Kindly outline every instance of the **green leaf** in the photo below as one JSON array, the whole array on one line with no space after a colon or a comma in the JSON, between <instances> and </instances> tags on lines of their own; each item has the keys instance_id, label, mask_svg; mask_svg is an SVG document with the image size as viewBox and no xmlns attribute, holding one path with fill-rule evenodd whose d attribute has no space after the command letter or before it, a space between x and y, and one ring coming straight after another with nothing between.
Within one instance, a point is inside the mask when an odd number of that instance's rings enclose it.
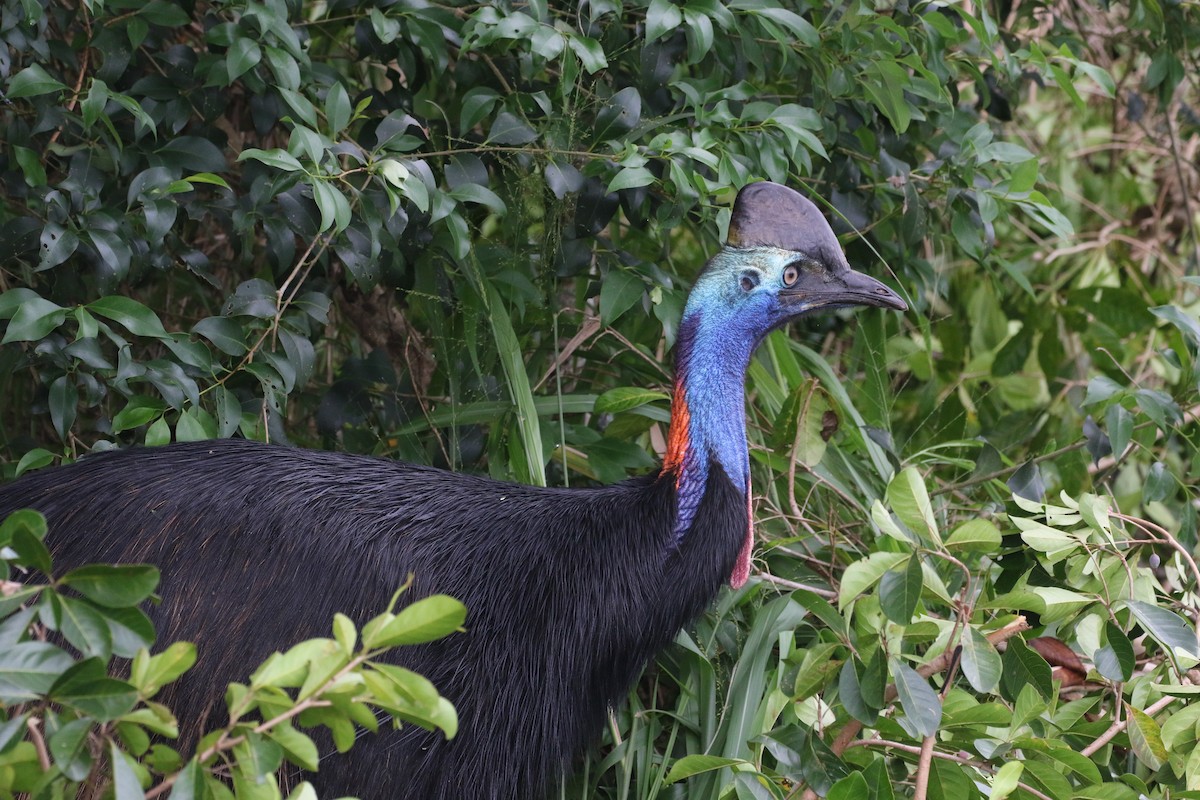
<instances>
[{"instance_id":1,"label":"green leaf","mask_svg":"<svg viewBox=\"0 0 1200 800\"><path fill-rule=\"evenodd\" d=\"M35 641L25 641L0 649L0 702L11 704L33 701L46 693L63 672L72 667L75 662L67 653L50 643Z\"/></svg>"},{"instance_id":2,"label":"green leaf","mask_svg":"<svg viewBox=\"0 0 1200 800\"><path fill-rule=\"evenodd\" d=\"M602 46L598 41L590 37L571 34L566 41L589 75L607 67L608 62Z\"/></svg>"},{"instance_id":3,"label":"green leaf","mask_svg":"<svg viewBox=\"0 0 1200 800\"><path fill-rule=\"evenodd\" d=\"M210 800L211 795L204 781L205 771L196 758L192 758L179 773L175 782L172 786L168 800Z\"/></svg>"},{"instance_id":4,"label":"green leaf","mask_svg":"<svg viewBox=\"0 0 1200 800\"><path fill-rule=\"evenodd\" d=\"M0 547L8 545L19 531L40 540L44 540L48 529L44 515L38 511L31 509L20 509L10 513L0 521Z\"/></svg>"},{"instance_id":5,"label":"green leaf","mask_svg":"<svg viewBox=\"0 0 1200 800\"><path fill-rule=\"evenodd\" d=\"M128 756L120 750L115 741L110 743L109 754L113 778L112 782L113 800L144 800L145 796L135 771Z\"/></svg>"},{"instance_id":6,"label":"green leaf","mask_svg":"<svg viewBox=\"0 0 1200 800\"><path fill-rule=\"evenodd\" d=\"M281 747L288 761L308 771L314 771L318 770L319 754L316 744L306 735L298 731L289 724L281 724L266 733L273 741Z\"/></svg>"},{"instance_id":7,"label":"green leaf","mask_svg":"<svg viewBox=\"0 0 1200 800\"><path fill-rule=\"evenodd\" d=\"M92 759L88 744L88 737L94 722L88 719L78 719L61 726L50 738L47 744L55 765L69 780L82 781L88 776L92 766Z\"/></svg>"},{"instance_id":8,"label":"green leaf","mask_svg":"<svg viewBox=\"0 0 1200 800\"><path fill-rule=\"evenodd\" d=\"M633 272L613 268L605 275L600 294L600 309L601 323L606 326L610 326L642 297L645 290L645 282Z\"/></svg>"},{"instance_id":9,"label":"green leaf","mask_svg":"<svg viewBox=\"0 0 1200 800\"><path fill-rule=\"evenodd\" d=\"M862 800L871 796L866 779L861 772L853 772L853 773L837 781L829 790L825 796L825 800Z\"/></svg>"},{"instance_id":10,"label":"green leaf","mask_svg":"<svg viewBox=\"0 0 1200 800\"><path fill-rule=\"evenodd\" d=\"M982 693L990 693L994 691L1002 675L1002 659L993 646L979 630L972 626L967 628L960 641L961 651L961 666L964 676L974 689Z\"/></svg>"},{"instance_id":11,"label":"green leaf","mask_svg":"<svg viewBox=\"0 0 1200 800\"><path fill-rule=\"evenodd\" d=\"M618 387L607 391L596 399L594 409L595 413L607 413L616 414L649 404L670 399L670 395L665 392L634 387Z\"/></svg>"},{"instance_id":12,"label":"green leaf","mask_svg":"<svg viewBox=\"0 0 1200 800\"><path fill-rule=\"evenodd\" d=\"M93 301L86 306L92 313L119 323L128 330L131 334L166 340L169 336L157 316L151 309L134 299L123 296L106 296Z\"/></svg>"},{"instance_id":13,"label":"green leaf","mask_svg":"<svg viewBox=\"0 0 1200 800\"><path fill-rule=\"evenodd\" d=\"M157 567L146 564L104 565L97 564L85 566L71 571L61 578L61 583L70 586L94 602L107 607L117 608L136 605L150 596L159 583L160 574Z\"/></svg>"},{"instance_id":14,"label":"green leaf","mask_svg":"<svg viewBox=\"0 0 1200 800\"><path fill-rule=\"evenodd\" d=\"M988 796L988 800L1004 800L1017 789L1024 770L1023 762L1018 761L1011 761L1003 764L993 777L991 790Z\"/></svg>"},{"instance_id":15,"label":"green leaf","mask_svg":"<svg viewBox=\"0 0 1200 800\"><path fill-rule=\"evenodd\" d=\"M493 89L486 87L474 87L466 92L463 96L460 110L459 127L460 132L465 133L470 131L484 119L494 108L499 101L499 96Z\"/></svg>"},{"instance_id":16,"label":"green leaf","mask_svg":"<svg viewBox=\"0 0 1200 800\"><path fill-rule=\"evenodd\" d=\"M108 677L105 659L93 657L79 662L63 673L50 688L48 695L56 701L69 706L100 721L111 721L129 712L137 701L137 691L127 683Z\"/></svg>"},{"instance_id":17,"label":"green leaf","mask_svg":"<svg viewBox=\"0 0 1200 800\"><path fill-rule=\"evenodd\" d=\"M353 621L341 613L337 613L334 617L333 624L334 637L338 644L346 655L351 655L356 647L357 637L358 633Z\"/></svg>"},{"instance_id":18,"label":"green leaf","mask_svg":"<svg viewBox=\"0 0 1200 800\"><path fill-rule=\"evenodd\" d=\"M47 176L39 155L30 148L14 146L13 150L16 160L22 171L26 184L31 187L38 187L47 185Z\"/></svg>"},{"instance_id":19,"label":"green leaf","mask_svg":"<svg viewBox=\"0 0 1200 800\"><path fill-rule=\"evenodd\" d=\"M911 110L903 92L910 82L910 78L904 68L894 62L881 60L870 63L861 81L861 86L869 96L874 104L887 118L897 134L904 134L911 122Z\"/></svg>"},{"instance_id":20,"label":"green leaf","mask_svg":"<svg viewBox=\"0 0 1200 800\"><path fill-rule=\"evenodd\" d=\"M79 397L74 384L67 375L61 375L50 384L48 395L48 403L52 423L61 440L66 441L71 428L75 420Z\"/></svg>"},{"instance_id":21,"label":"green leaf","mask_svg":"<svg viewBox=\"0 0 1200 800\"><path fill-rule=\"evenodd\" d=\"M531 143L539 136L533 129L520 118L507 111L501 111L495 118L488 135L488 142L503 145L521 145Z\"/></svg>"},{"instance_id":22,"label":"green leaf","mask_svg":"<svg viewBox=\"0 0 1200 800\"><path fill-rule=\"evenodd\" d=\"M1133 646L1127 635L1121 628L1109 621L1105 627L1107 645L1097 650L1093 657L1098 671L1107 678L1114 681L1128 681L1132 676L1136 663Z\"/></svg>"},{"instance_id":23,"label":"green leaf","mask_svg":"<svg viewBox=\"0 0 1200 800\"><path fill-rule=\"evenodd\" d=\"M695 754L685 756L674 763L665 779L667 785L704 773L736 766L748 763L741 759L729 758L703 754Z\"/></svg>"},{"instance_id":24,"label":"green leaf","mask_svg":"<svg viewBox=\"0 0 1200 800\"><path fill-rule=\"evenodd\" d=\"M607 191L615 192L630 188L634 188L651 185L656 181L655 176L647 168L640 166L636 167L626 167L617 172L608 185Z\"/></svg>"},{"instance_id":25,"label":"green leaf","mask_svg":"<svg viewBox=\"0 0 1200 800\"><path fill-rule=\"evenodd\" d=\"M760 8L752 8L749 3L734 3L734 7L742 6L756 15L768 19L784 28L798 41L808 47L818 47L820 43L819 34L812 24L793 11L784 8L767 6Z\"/></svg>"},{"instance_id":26,"label":"green leaf","mask_svg":"<svg viewBox=\"0 0 1200 800\"><path fill-rule=\"evenodd\" d=\"M188 24L191 20L188 14L185 10L169 0L150 0L139 9L141 15L150 23L166 27L180 27Z\"/></svg>"},{"instance_id":27,"label":"green leaf","mask_svg":"<svg viewBox=\"0 0 1200 800\"><path fill-rule=\"evenodd\" d=\"M682 24L683 18L680 9L668 0L652 0L646 12L646 19L645 38L647 42L653 42L672 32Z\"/></svg>"},{"instance_id":28,"label":"green leaf","mask_svg":"<svg viewBox=\"0 0 1200 800\"><path fill-rule=\"evenodd\" d=\"M175 429L177 442L191 442L202 441L212 438L195 412L191 409L187 409L180 413Z\"/></svg>"},{"instance_id":29,"label":"green leaf","mask_svg":"<svg viewBox=\"0 0 1200 800\"><path fill-rule=\"evenodd\" d=\"M177 679L194 665L197 657L195 645L189 642L175 642L161 653L150 657L145 650L140 651L131 669L131 682L136 686L143 696L149 697L154 695L161 687Z\"/></svg>"},{"instance_id":30,"label":"green leaf","mask_svg":"<svg viewBox=\"0 0 1200 800\"><path fill-rule=\"evenodd\" d=\"M920 737L934 736L941 724L942 712L941 701L926 680L910 667L894 657L890 662L890 668L905 715L902 721L906 720L913 733Z\"/></svg>"},{"instance_id":31,"label":"green leaf","mask_svg":"<svg viewBox=\"0 0 1200 800\"><path fill-rule=\"evenodd\" d=\"M969 551L990 552L997 552L1001 545L1001 536L995 525L986 519L971 519L960 525L952 531L945 544L948 549L960 549Z\"/></svg>"},{"instance_id":32,"label":"green leaf","mask_svg":"<svg viewBox=\"0 0 1200 800\"><path fill-rule=\"evenodd\" d=\"M423 643L443 638L459 629L466 618L466 608L462 603L446 595L434 595L415 602L403 609L389 622L379 630L368 641L365 631L363 644L371 649Z\"/></svg>"},{"instance_id":33,"label":"green leaf","mask_svg":"<svg viewBox=\"0 0 1200 800\"><path fill-rule=\"evenodd\" d=\"M43 67L37 64L32 64L13 76L5 93L8 98L12 100L26 97L30 97L69 89L65 84L49 75Z\"/></svg>"},{"instance_id":34,"label":"green leaf","mask_svg":"<svg viewBox=\"0 0 1200 800\"><path fill-rule=\"evenodd\" d=\"M330 135L336 135L342 132L350 122L353 111L350 100L345 88L340 82L336 82L329 89L326 97L325 109Z\"/></svg>"},{"instance_id":35,"label":"green leaf","mask_svg":"<svg viewBox=\"0 0 1200 800\"><path fill-rule=\"evenodd\" d=\"M15 562L41 571L44 575L51 575L51 560L49 552L41 537L23 527L18 527L12 534L9 545L16 554Z\"/></svg>"},{"instance_id":36,"label":"green leaf","mask_svg":"<svg viewBox=\"0 0 1200 800\"><path fill-rule=\"evenodd\" d=\"M285 150L279 148L268 150L253 148L247 148L240 153L237 160L240 162L247 159L252 159L285 171L304 171L304 166L293 156Z\"/></svg>"},{"instance_id":37,"label":"green leaf","mask_svg":"<svg viewBox=\"0 0 1200 800\"><path fill-rule=\"evenodd\" d=\"M93 607L82 601L68 597L58 597L58 605L61 611L59 625L60 631L70 644L85 656L95 656L107 662L112 654L112 635L106 621Z\"/></svg>"},{"instance_id":38,"label":"green leaf","mask_svg":"<svg viewBox=\"0 0 1200 800\"><path fill-rule=\"evenodd\" d=\"M457 200L464 202L469 202L484 205L495 214L502 215L507 214L507 208L503 200L491 190L478 184L462 184L448 193Z\"/></svg>"},{"instance_id":39,"label":"green leaf","mask_svg":"<svg viewBox=\"0 0 1200 800\"><path fill-rule=\"evenodd\" d=\"M227 81L230 85L247 72L259 64L262 58L262 50L258 43L252 39L240 37L235 39L226 53L227 75Z\"/></svg>"},{"instance_id":40,"label":"green leaf","mask_svg":"<svg viewBox=\"0 0 1200 800\"><path fill-rule=\"evenodd\" d=\"M938 545L941 541L931 502L922 477L915 467L906 467L897 474L889 484L886 493L886 501L901 521L914 533L925 541Z\"/></svg>"},{"instance_id":41,"label":"green leaf","mask_svg":"<svg viewBox=\"0 0 1200 800\"><path fill-rule=\"evenodd\" d=\"M227 317L208 317L202 319L193 326L192 332L207 339L221 351L231 356L242 356L249 350L244 328L235 321Z\"/></svg>"},{"instance_id":42,"label":"green leaf","mask_svg":"<svg viewBox=\"0 0 1200 800\"><path fill-rule=\"evenodd\" d=\"M930 766L929 790L928 794L929 800L961 800L977 797L975 786L962 765L942 759L934 758Z\"/></svg>"},{"instance_id":43,"label":"green leaf","mask_svg":"<svg viewBox=\"0 0 1200 800\"><path fill-rule=\"evenodd\" d=\"M1054 692L1050 666L1038 653L1030 649L1020 637L1014 637L1007 642L1007 648L1002 657L1003 668L1000 685L1002 693L1010 701L1015 700L1025 686L1032 686L1043 699L1049 700L1054 696Z\"/></svg>"},{"instance_id":44,"label":"green leaf","mask_svg":"<svg viewBox=\"0 0 1200 800\"><path fill-rule=\"evenodd\" d=\"M868 704L863 696L856 663L858 659L850 658L845 661L839 674L838 689L838 696L846 710L851 716L869 726L874 725L878 718L878 709Z\"/></svg>"},{"instance_id":45,"label":"green leaf","mask_svg":"<svg viewBox=\"0 0 1200 800\"><path fill-rule=\"evenodd\" d=\"M881 609L890 620L901 625L907 625L912 621L923 584L923 573L920 558L915 554L910 557L904 570L890 570L882 574L878 592Z\"/></svg>"},{"instance_id":46,"label":"green leaf","mask_svg":"<svg viewBox=\"0 0 1200 800\"><path fill-rule=\"evenodd\" d=\"M1198 651L1196 634L1179 615L1167 609L1135 600L1127 600L1126 605L1146 632L1167 650L1168 654L1174 657L1176 649L1192 658L1200 658Z\"/></svg>"},{"instance_id":47,"label":"green leaf","mask_svg":"<svg viewBox=\"0 0 1200 800\"><path fill-rule=\"evenodd\" d=\"M23 300L9 322L3 338L0 344L23 341L34 341L42 339L64 322L69 310L35 295Z\"/></svg>"},{"instance_id":48,"label":"green leaf","mask_svg":"<svg viewBox=\"0 0 1200 800\"><path fill-rule=\"evenodd\" d=\"M351 217L351 211L349 203L345 196L328 181L318 180L312 184L313 196L321 216L321 221L319 230L324 231L333 226L337 232L343 230L349 225Z\"/></svg>"},{"instance_id":49,"label":"green leaf","mask_svg":"<svg viewBox=\"0 0 1200 800\"><path fill-rule=\"evenodd\" d=\"M112 424L113 432L117 433L144 425L160 416L166 409L166 404L159 399L135 394L126 405L113 419Z\"/></svg>"},{"instance_id":50,"label":"green leaf","mask_svg":"<svg viewBox=\"0 0 1200 800\"><path fill-rule=\"evenodd\" d=\"M1169 755L1162 741L1161 731L1156 721L1142 710L1125 703L1132 724L1128 726L1130 744L1135 755L1149 770L1154 771L1166 764L1169 759Z\"/></svg>"},{"instance_id":51,"label":"green leaf","mask_svg":"<svg viewBox=\"0 0 1200 800\"><path fill-rule=\"evenodd\" d=\"M1124 453L1132 437L1133 425L1133 416L1119 404L1115 404L1108 407L1105 412L1105 418L1107 430L1111 445L1113 456L1119 458Z\"/></svg>"},{"instance_id":52,"label":"green leaf","mask_svg":"<svg viewBox=\"0 0 1200 800\"><path fill-rule=\"evenodd\" d=\"M182 179L193 184L198 183L215 185L223 188L232 191L230 185L221 177L210 172L203 172L186 176Z\"/></svg>"},{"instance_id":53,"label":"green leaf","mask_svg":"<svg viewBox=\"0 0 1200 800\"><path fill-rule=\"evenodd\" d=\"M839 589L838 607L840 611L844 611L847 605L869 589L889 570L910 558L910 554L879 551L870 554L866 559L862 559L851 564L842 573Z\"/></svg>"}]
</instances>

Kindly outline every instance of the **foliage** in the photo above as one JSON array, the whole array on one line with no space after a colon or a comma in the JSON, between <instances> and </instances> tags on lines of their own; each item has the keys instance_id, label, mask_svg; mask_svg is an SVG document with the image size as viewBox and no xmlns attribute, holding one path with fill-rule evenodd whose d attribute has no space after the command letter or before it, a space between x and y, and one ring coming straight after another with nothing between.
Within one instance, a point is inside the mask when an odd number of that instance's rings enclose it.
<instances>
[{"instance_id":1,"label":"foliage","mask_svg":"<svg viewBox=\"0 0 1200 800\"><path fill-rule=\"evenodd\" d=\"M894 797L1180 797L1200 789L1191 670L1196 661L1196 317L1199 25L1190 2L828 3L745 1L434 4L423 2L0 2L0 79L9 104L0 109L0 236L8 245L0 293L0 431L9 475L98 448L236 434L378 453L537 483L607 482L653 467L668 418L666 363L689 280L719 242L734 190L753 178L784 181L827 203L855 265L884 263L914 310L904 319L875 312L817 319L766 340L747 377L759 538L758 577L681 638L615 719L609 741L562 791L568 797Z\"/></svg>"},{"instance_id":2,"label":"foliage","mask_svg":"<svg viewBox=\"0 0 1200 800\"><path fill-rule=\"evenodd\" d=\"M390 608L358 629L345 615L335 616L332 639L311 639L271 657L242 684L231 684L227 693L228 725L200 739L194 755L184 754L162 741L177 738L180 726L168 707L153 698L196 663L196 646L180 641L151 656L154 627L139 607L156 589L160 573L152 565L84 566L56 576L45 543L46 521L38 512L20 510L0 523L0 798L20 793L31 798L72 797L81 786L110 790L115 800L160 797L281 798L276 774L282 765L316 771L319 752L316 742L293 725L328 727L339 752L353 745L357 727L378 728L377 712L454 737L458 721L453 707L424 677L379 660L394 646L442 639L461 627L466 609L451 597L433 596L418 600L395 615ZM299 800L316 798L311 785L301 782L288 795ZM126 678L113 678L114 659L129 659ZM32 573L42 573L47 583L31 582Z\"/></svg>"}]
</instances>

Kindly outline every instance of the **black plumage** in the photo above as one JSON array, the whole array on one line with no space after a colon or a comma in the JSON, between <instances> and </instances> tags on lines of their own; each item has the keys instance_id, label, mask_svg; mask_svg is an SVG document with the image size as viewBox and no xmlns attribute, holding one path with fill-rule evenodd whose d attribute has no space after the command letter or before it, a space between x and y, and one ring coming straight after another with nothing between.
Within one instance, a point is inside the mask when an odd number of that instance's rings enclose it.
<instances>
[{"instance_id":1,"label":"black plumage","mask_svg":"<svg viewBox=\"0 0 1200 800\"><path fill-rule=\"evenodd\" d=\"M655 475L595 489L537 488L374 458L226 440L106 453L57 470L41 471L0 489L0 515L27 505L47 514L56 563L143 562L160 565L162 605L152 612L161 640L189 639L201 645L197 666L161 698L186 720L216 727L224 724L223 688L277 650L304 638L327 634L333 612L343 611L360 624L381 610L409 572L416 576L406 600L438 592L454 595L469 608L467 633L397 652L402 663L431 679L459 710L460 732L452 741L416 728L362 740L347 754L323 759L314 781L323 797L352 793L364 798L530 798L601 729L607 708L625 692L647 659L703 608L730 573L746 524L745 501L719 470L712 471L699 523L679 550L670 547L674 484Z\"/></svg>"}]
</instances>

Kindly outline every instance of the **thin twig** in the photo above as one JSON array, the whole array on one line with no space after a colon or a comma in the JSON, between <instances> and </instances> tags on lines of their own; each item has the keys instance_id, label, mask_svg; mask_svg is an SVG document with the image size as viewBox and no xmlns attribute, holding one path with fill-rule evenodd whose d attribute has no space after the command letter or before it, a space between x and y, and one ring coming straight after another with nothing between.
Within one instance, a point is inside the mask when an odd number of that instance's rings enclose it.
<instances>
[{"instance_id":1,"label":"thin twig","mask_svg":"<svg viewBox=\"0 0 1200 800\"><path fill-rule=\"evenodd\" d=\"M884 747L920 756L924 748L883 739L869 739L855 742L853 746L868 747ZM987 765L965 756L935 751L931 751L931 757L962 764L993 775L997 770ZM1026 783L1018 782L1018 787L1041 800L1055 800L1037 790Z\"/></svg>"},{"instance_id":2,"label":"thin twig","mask_svg":"<svg viewBox=\"0 0 1200 800\"><path fill-rule=\"evenodd\" d=\"M50 757L48 752L43 734L40 725L40 719L35 716L30 716L27 720L26 724L39 761L39 765L43 772L48 772L51 767Z\"/></svg>"},{"instance_id":3,"label":"thin twig","mask_svg":"<svg viewBox=\"0 0 1200 800\"><path fill-rule=\"evenodd\" d=\"M834 591L782 578L763 572L759 572L755 574L763 580L788 589L806 591L824 598L832 600L837 598L838 594Z\"/></svg>"},{"instance_id":4,"label":"thin twig","mask_svg":"<svg viewBox=\"0 0 1200 800\"><path fill-rule=\"evenodd\" d=\"M1099 750L1126 728L1132 715L1128 713L1125 718L1114 722L1104 733L1099 736L1090 744L1083 748L1079 753L1088 758ZM1144 710L1145 714L1152 716L1165 708L1179 698L1171 696L1165 696Z\"/></svg>"}]
</instances>

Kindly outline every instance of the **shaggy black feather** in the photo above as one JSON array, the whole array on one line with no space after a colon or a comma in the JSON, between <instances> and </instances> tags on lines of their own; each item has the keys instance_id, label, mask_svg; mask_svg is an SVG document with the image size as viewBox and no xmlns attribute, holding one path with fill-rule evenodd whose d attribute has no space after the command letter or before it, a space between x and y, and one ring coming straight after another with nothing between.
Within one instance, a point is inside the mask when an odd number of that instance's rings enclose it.
<instances>
[{"instance_id":1,"label":"shaggy black feather","mask_svg":"<svg viewBox=\"0 0 1200 800\"><path fill-rule=\"evenodd\" d=\"M94 455L70 466L32 474L0 488L0 515L29 506L47 515L57 570L92 562L150 562L162 568L161 606L150 610L161 641L195 640L200 656L196 667L162 697L186 723L217 727L225 723L222 698L226 683L241 680L269 654L305 638L327 636L333 612L344 611L359 624L381 611L411 571L416 580L405 601L438 592L456 596L468 606L467 631L437 643L402 649L395 660L425 675L456 705L461 730L453 741L412 727L362 739L348 754L324 757L314 781L324 797L352 793L366 800L537 799L600 731L608 708L620 700L647 661L708 605L729 576L748 525L746 499L714 462L700 508L688 536L674 545L675 475L668 472L591 490L537 488L374 458L224 440Z\"/></svg>"}]
</instances>

